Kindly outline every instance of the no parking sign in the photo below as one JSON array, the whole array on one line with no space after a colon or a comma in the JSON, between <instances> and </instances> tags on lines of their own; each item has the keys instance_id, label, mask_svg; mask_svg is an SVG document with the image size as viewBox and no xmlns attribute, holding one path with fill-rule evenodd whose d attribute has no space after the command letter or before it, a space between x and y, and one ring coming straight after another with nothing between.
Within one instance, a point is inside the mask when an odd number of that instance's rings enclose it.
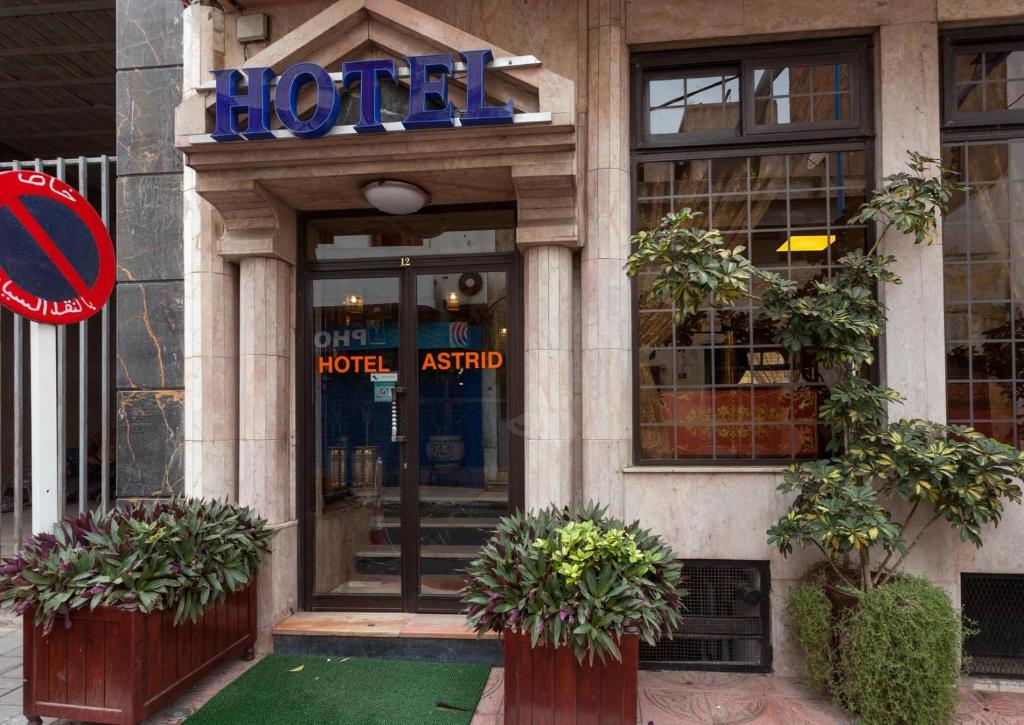
<instances>
[{"instance_id":1,"label":"no parking sign","mask_svg":"<svg viewBox=\"0 0 1024 725\"><path fill-rule=\"evenodd\" d=\"M38 322L59 325L71 324L89 318L102 308L112 292L115 275L115 257L112 243L103 221L89 202L71 186L52 176L36 171L10 171L0 173L0 303L17 314Z\"/></svg>"}]
</instances>

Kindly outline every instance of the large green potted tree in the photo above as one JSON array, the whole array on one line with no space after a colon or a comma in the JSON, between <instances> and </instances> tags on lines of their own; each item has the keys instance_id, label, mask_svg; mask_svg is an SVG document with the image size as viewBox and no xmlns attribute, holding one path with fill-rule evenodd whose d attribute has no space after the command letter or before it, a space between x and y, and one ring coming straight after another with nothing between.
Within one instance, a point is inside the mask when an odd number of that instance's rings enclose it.
<instances>
[{"instance_id":1,"label":"large green potted tree","mask_svg":"<svg viewBox=\"0 0 1024 725\"><path fill-rule=\"evenodd\" d=\"M817 413L830 430L826 457L789 466L778 489L795 495L787 511L768 532L768 540L787 556L797 547L818 549L824 562L809 586L797 589L791 602L797 639L804 645L812 681L825 687L866 722L938 722L948 718L956 702L956 685L962 629L946 593L901 573L906 561L928 531L944 520L965 541L981 547L983 527L1000 521L1005 501L1020 501L1024 459L1019 451L968 427L923 420L889 420L889 409L903 399L898 391L872 383L871 374L878 339L885 329L886 309L876 296L878 285L901 283L891 268L896 258L881 253L892 232L911 236L916 244L931 244L942 212L961 184L935 160L911 151L907 171L890 175L850 222L879 224L877 240L867 252L851 252L838 261L838 271L804 286L750 264L742 247L728 248L717 231L701 229L689 209L664 218L658 228L637 233L626 273L656 272L650 294L673 302L681 320L697 314L701 307L725 308L746 297L752 298L762 320L770 322L775 342L789 354L811 359L833 382Z\"/></svg>"},{"instance_id":2,"label":"large green potted tree","mask_svg":"<svg viewBox=\"0 0 1024 725\"><path fill-rule=\"evenodd\" d=\"M273 536L264 521L247 508L221 502L178 498L163 502L135 503L101 514L88 512L60 522L53 533L40 533L30 538L18 554L5 558L0 570L0 601L22 614L24 631L24 716L32 723L41 723L41 716L128 725L142 721L219 663L233 656L252 657L256 634L256 588L252 584Z\"/></svg>"},{"instance_id":3,"label":"large green potted tree","mask_svg":"<svg viewBox=\"0 0 1024 725\"><path fill-rule=\"evenodd\" d=\"M575 722L636 724L638 651L639 638L652 644L679 626L682 606L681 565L661 539L633 523L629 525L608 517L603 507L591 504L576 509L550 507L529 515L519 514L503 519L477 560L470 564L462 597L470 625L480 633L499 632L504 640L505 723L554 722L566 716Z\"/></svg>"}]
</instances>

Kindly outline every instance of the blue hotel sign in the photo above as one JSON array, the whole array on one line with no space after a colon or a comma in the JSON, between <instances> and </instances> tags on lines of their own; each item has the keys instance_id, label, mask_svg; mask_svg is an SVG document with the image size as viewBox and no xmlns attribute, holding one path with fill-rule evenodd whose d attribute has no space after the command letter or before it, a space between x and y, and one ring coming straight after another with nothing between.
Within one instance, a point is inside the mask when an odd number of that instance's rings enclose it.
<instances>
[{"instance_id":1,"label":"blue hotel sign","mask_svg":"<svg viewBox=\"0 0 1024 725\"><path fill-rule=\"evenodd\" d=\"M514 119L512 99L501 105L488 105L485 90L485 69L493 59L490 49L459 52L466 76L466 107L459 116L448 96L447 80L457 69L452 52L406 57L409 79L409 112L401 125L407 130L446 128L458 125L471 126L510 124ZM289 66L280 76L273 91L273 110L283 128L299 138L315 138L325 135L335 127L341 107L340 93L334 77L322 66L307 61ZM239 89L243 76L239 69L212 70L216 82L216 123L211 138L216 141L254 140L276 137L271 125L271 94L274 71L267 67L243 68L248 87ZM385 80L398 81L398 69L394 58L343 62L340 81L345 89L358 82L359 88L359 121L351 128L357 133L379 133L387 130L381 120L380 84ZM301 116L298 100L300 92L309 86L316 89L316 102L312 112ZM243 112L247 117L246 128L239 128Z\"/></svg>"}]
</instances>

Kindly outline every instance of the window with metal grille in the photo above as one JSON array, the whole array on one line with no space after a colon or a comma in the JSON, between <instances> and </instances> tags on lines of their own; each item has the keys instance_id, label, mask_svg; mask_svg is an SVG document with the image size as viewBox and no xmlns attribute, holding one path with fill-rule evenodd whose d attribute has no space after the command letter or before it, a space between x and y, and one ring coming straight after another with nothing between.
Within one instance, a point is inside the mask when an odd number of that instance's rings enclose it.
<instances>
[{"instance_id":1,"label":"window with metal grille","mask_svg":"<svg viewBox=\"0 0 1024 725\"><path fill-rule=\"evenodd\" d=\"M965 642L965 653L971 657L970 670L972 675L1024 678L1024 606L1024 575L963 573L961 577L961 597L963 614L977 633Z\"/></svg>"},{"instance_id":2,"label":"window with metal grille","mask_svg":"<svg viewBox=\"0 0 1024 725\"><path fill-rule=\"evenodd\" d=\"M720 230L728 246L741 245L754 263L778 272L807 288L833 274L842 255L867 248L872 229L846 223L871 189L870 39L855 38L692 51L640 53L633 56L633 227L652 230L664 216L687 208L700 214L693 224ZM704 309L680 322L671 301L654 299L650 293L655 270L647 269L636 278L634 286L635 461L652 465L707 462L753 463L815 458L823 454L827 433L818 418L818 408L827 396L830 372L774 343L771 326L751 299L722 310Z\"/></svg>"},{"instance_id":3,"label":"window with metal grille","mask_svg":"<svg viewBox=\"0 0 1024 725\"><path fill-rule=\"evenodd\" d=\"M769 563L764 561L684 560L685 586L689 595L684 600L683 626L671 637L664 638L654 646L640 643L640 658L642 667L728 671L768 672L771 666L770 611L770 582Z\"/></svg>"}]
</instances>

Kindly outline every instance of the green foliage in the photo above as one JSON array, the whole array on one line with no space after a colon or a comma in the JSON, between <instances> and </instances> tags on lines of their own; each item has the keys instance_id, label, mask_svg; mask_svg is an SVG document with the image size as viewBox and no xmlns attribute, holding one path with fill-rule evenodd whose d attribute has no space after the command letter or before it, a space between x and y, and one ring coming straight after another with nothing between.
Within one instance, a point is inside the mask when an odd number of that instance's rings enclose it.
<instances>
[{"instance_id":1,"label":"green foliage","mask_svg":"<svg viewBox=\"0 0 1024 725\"><path fill-rule=\"evenodd\" d=\"M871 197L849 221L850 224L883 223L883 229L880 239L890 227L895 227L901 233L913 235L916 244L933 242L939 214L944 212L954 193L964 190L967 186L955 180L956 172L941 166L939 160L909 150L908 172L899 172L885 177L883 187L874 191Z\"/></svg>"},{"instance_id":2,"label":"green foliage","mask_svg":"<svg viewBox=\"0 0 1024 725\"><path fill-rule=\"evenodd\" d=\"M696 314L699 307L709 302L716 307L729 306L747 295L753 267L743 254L744 247L726 248L721 234L716 230L705 230L694 227L693 223L700 214L687 208L675 214L664 217L656 229L637 233L632 239L635 249L627 262L627 274L634 276L647 267L657 271L650 293L657 299L675 301L679 319Z\"/></svg>"},{"instance_id":3,"label":"green foliage","mask_svg":"<svg viewBox=\"0 0 1024 725\"><path fill-rule=\"evenodd\" d=\"M804 663L809 685L820 693L829 693L832 685L835 652L832 645L833 631L832 626L831 605L822 588L820 583L800 583L791 588L788 595L787 608L792 632L804 654Z\"/></svg>"},{"instance_id":4,"label":"green foliage","mask_svg":"<svg viewBox=\"0 0 1024 725\"><path fill-rule=\"evenodd\" d=\"M964 632L960 619L945 591L920 578L902 577L859 596L858 606L848 610L837 625L839 646L837 667L841 676L833 678L833 692L841 703L859 716L866 725L931 725L952 721L958 702L957 685Z\"/></svg>"},{"instance_id":5,"label":"green foliage","mask_svg":"<svg viewBox=\"0 0 1024 725\"><path fill-rule=\"evenodd\" d=\"M260 565L273 535L264 521L248 508L226 503L178 497L164 502L133 503L106 513L88 512L62 520L53 534L43 533L33 536L18 555L5 558L0 570L0 601L22 612L34 607L35 621L49 631L55 618L76 609L106 606L145 612L174 609L176 624L188 616L193 622L204 609L249 584Z\"/></svg>"},{"instance_id":6,"label":"green foliage","mask_svg":"<svg viewBox=\"0 0 1024 725\"><path fill-rule=\"evenodd\" d=\"M799 290L795 283L776 274L758 270L754 271L765 283L765 290L761 297L762 315L775 324L775 342L793 352L812 350L819 363L828 369L840 364L856 368L874 361L874 341L884 330L885 308L874 296L874 285L878 282L899 283L899 278L886 268L895 260L891 257L866 256L859 252L854 252L839 259L840 272L829 278L811 281L810 290Z\"/></svg>"},{"instance_id":7,"label":"green foliage","mask_svg":"<svg viewBox=\"0 0 1024 725\"><path fill-rule=\"evenodd\" d=\"M468 620L477 632L516 630L530 633L533 646L543 641L557 647L571 645L578 659L610 656L621 659L617 643L624 632L635 627L643 639L653 645L660 636L679 627L682 604L681 565L661 539L633 523L629 525L607 517L605 509L592 503L577 509L562 509L552 506L529 515L519 514L503 519L480 555L467 569L467 583L461 594Z\"/></svg>"}]
</instances>

